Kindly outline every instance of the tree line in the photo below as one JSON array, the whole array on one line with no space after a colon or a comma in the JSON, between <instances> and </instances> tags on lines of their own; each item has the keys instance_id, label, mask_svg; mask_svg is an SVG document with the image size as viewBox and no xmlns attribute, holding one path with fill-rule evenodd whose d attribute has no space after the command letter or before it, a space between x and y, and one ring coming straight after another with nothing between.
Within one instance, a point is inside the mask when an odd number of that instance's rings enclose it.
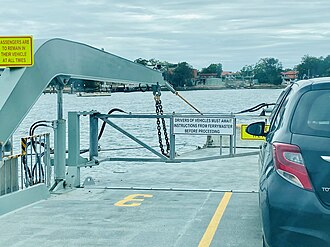
<instances>
[{"instance_id":1,"label":"tree line","mask_svg":"<svg viewBox=\"0 0 330 247\"><path fill-rule=\"evenodd\" d=\"M298 79L305 79L319 77L330 76L330 55L323 57L317 57L306 55L301 58L301 62L293 68L288 68L284 69L281 62L277 59L272 57L262 58L254 65L246 65L235 73L242 78L256 79L260 83L266 83L278 85L282 82L281 72L293 70L298 72ZM161 61L154 59L149 59L137 58L134 62L160 70L163 74L165 79L171 83L175 87L191 86L194 75L193 73L194 69L188 62L181 62L177 64L170 63L166 61ZM210 64L209 66L198 71L199 74L216 74L216 77L220 78L223 71L221 62L216 64Z\"/></svg>"}]
</instances>

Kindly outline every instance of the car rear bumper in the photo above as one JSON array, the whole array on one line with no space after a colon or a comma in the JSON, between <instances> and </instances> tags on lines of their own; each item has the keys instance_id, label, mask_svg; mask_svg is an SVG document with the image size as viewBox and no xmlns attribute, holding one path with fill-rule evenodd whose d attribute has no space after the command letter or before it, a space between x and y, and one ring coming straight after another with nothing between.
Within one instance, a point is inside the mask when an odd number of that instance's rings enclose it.
<instances>
[{"instance_id":1,"label":"car rear bumper","mask_svg":"<svg viewBox=\"0 0 330 247\"><path fill-rule=\"evenodd\" d=\"M270 175L268 181L272 186L267 186L268 190L260 190L260 204L263 228L266 242L272 247L292 246L307 247L313 246L324 247L330 247L330 209L321 204L314 192L304 190L288 182L275 172Z\"/></svg>"}]
</instances>

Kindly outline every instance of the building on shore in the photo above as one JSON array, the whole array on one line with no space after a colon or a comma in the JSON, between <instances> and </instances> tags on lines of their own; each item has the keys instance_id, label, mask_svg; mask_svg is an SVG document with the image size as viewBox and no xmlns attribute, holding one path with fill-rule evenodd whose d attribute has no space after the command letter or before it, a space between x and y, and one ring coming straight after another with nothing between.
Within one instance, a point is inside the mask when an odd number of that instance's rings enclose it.
<instances>
[{"instance_id":1,"label":"building on shore","mask_svg":"<svg viewBox=\"0 0 330 247\"><path fill-rule=\"evenodd\" d=\"M290 70L292 71L281 72L282 81L282 85L289 85L289 84L294 82L297 81L298 77L298 71L296 71Z\"/></svg>"}]
</instances>

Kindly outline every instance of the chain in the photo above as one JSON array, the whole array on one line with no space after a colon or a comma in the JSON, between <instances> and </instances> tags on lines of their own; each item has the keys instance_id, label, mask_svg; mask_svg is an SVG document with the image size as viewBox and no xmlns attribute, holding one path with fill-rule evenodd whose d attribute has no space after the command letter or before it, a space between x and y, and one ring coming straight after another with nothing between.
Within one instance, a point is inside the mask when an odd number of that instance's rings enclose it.
<instances>
[{"instance_id":1,"label":"chain","mask_svg":"<svg viewBox=\"0 0 330 247\"><path fill-rule=\"evenodd\" d=\"M156 121L157 125L157 130L158 134L159 146L161 150L161 152L164 156L165 154L165 153L162 142L161 131L160 119L158 117ZM158 102L156 99L156 105L155 103L156 109L156 114L159 115L159 111Z\"/></svg>"},{"instance_id":2,"label":"chain","mask_svg":"<svg viewBox=\"0 0 330 247\"><path fill-rule=\"evenodd\" d=\"M162 124L165 138L166 146L166 152L165 152L162 141L161 128L160 118L157 118L156 122L157 124L157 129L159 144L159 146L163 155L168 156L168 155L170 148L169 141L167 133L165 120L166 119L162 118ZM156 114L159 115L163 115L163 111L160 98L159 96L155 96L155 100Z\"/></svg>"},{"instance_id":3,"label":"chain","mask_svg":"<svg viewBox=\"0 0 330 247\"><path fill-rule=\"evenodd\" d=\"M165 120L166 119L162 118L162 122L164 134L166 144L166 148L167 154L168 154L170 150L170 146L167 132ZM159 110L161 115L163 115L163 111L161 103L161 100L159 100Z\"/></svg>"}]
</instances>

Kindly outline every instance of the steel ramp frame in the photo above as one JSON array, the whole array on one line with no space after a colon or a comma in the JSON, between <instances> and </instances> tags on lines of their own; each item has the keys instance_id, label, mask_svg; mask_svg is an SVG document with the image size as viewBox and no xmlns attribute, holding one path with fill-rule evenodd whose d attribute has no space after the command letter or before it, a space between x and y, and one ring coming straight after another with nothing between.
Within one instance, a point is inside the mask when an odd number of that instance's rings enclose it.
<instances>
[{"instance_id":1,"label":"steel ramp frame","mask_svg":"<svg viewBox=\"0 0 330 247\"><path fill-rule=\"evenodd\" d=\"M100 81L135 84L144 86L157 84L161 85L165 85L162 75L159 71L154 70L112 54L85 44L63 39L56 38L47 40L34 40L34 64L32 67L12 68L6 68L2 73L0 77L0 146L5 144L43 92L46 87L53 79L55 83L62 82L67 82L70 78Z\"/></svg>"}]
</instances>

